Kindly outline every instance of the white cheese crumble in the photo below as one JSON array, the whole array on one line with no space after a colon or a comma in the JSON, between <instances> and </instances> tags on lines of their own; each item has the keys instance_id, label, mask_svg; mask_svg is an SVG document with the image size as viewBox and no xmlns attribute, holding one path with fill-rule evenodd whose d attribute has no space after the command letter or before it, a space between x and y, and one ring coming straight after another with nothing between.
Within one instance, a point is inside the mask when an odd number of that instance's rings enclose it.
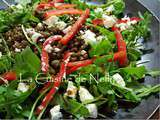
<instances>
[{"instance_id":1,"label":"white cheese crumble","mask_svg":"<svg viewBox=\"0 0 160 120\"><path fill-rule=\"evenodd\" d=\"M44 37L39 33L35 32L32 36L31 38L33 42L37 42L37 41L39 37Z\"/></svg>"},{"instance_id":2,"label":"white cheese crumble","mask_svg":"<svg viewBox=\"0 0 160 120\"><path fill-rule=\"evenodd\" d=\"M88 100L93 100L94 98L89 92L87 89L81 86L80 87L79 91L80 101L83 102L84 102Z\"/></svg>"},{"instance_id":3,"label":"white cheese crumble","mask_svg":"<svg viewBox=\"0 0 160 120\"><path fill-rule=\"evenodd\" d=\"M113 12L115 9L113 5L110 5L110 6L106 8L106 12L109 13Z\"/></svg>"},{"instance_id":4,"label":"white cheese crumble","mask_svg":"<svg viewBox=\"0 0 160 120\"><path fill-rule=\"evenodd\" d=\"M128 16L126 16L123 18L121 19L127 22L125 23L116 24L117 27L120 28L121 31L123 31L127 29L131 29L132 27L132 25L137 24L137 21L136 20L132 20L132 22Z\"/></svg>"},{"instance_id":5,"label":"white cheese crumble","mask_svg":"<svg viewBox=\"0 0 160 120\"><path fill-rule=\"evenodd\" d=\"M0 39L0 43L2 43L2 39Z\"/></svg>"},{"instance_id":6,"label":"white cheese crumble","mask_svg":"<svg viewBox=\"0 0 160 120\"><path fill-rule=\"evenodd\" d=\"M21 49L15 48L15 52L21 52Z\"/></svg>"},{"instance_id":7,"label":"white cheese crumble","mask_svg":"<svg viewBox=\"0 0 160 120\"><path fill-rule=\"evenodd\" d=\"M114 23L115 25L117 20L115 16L110 16L103 14L102 16L104 20L103 22L105 27L108 28L110 28L114 26Z\"/></svg>"},{"instance_id":8,"label":"white cheese crumble","mask_svg":"<svg viewBox=\"0 0 160 120\"><path fill-rule=\"evenodd\" d=\"M63 30L63 33L66 34L70 31L72 27L70 26L69 26Z\"/></svg>"},{"instance_id":9,"label":"white cheese crumble","mask_svg":"<svg viewBox=\"0 0 160 120\"><path fill-rule=\"evenodd\" d=\"M75 98L77 93L77 87L75 86L74 85L72 81L68 81L68 85L66 93L63 95L69 96L67 97Z\"/></svg>"},{"instance_id":10,"label":"white cheese crumble","mask_svg":"<svg viewBox=\"0 0 160 120\"><path fill-rule=\"evenodd\" d=\"M93 118L97 118L98 114L98 112L96 104L90 104L86 105L86 107L88 110L90 114L89 118L90 117Z\"/></svg>"},{"instance_id":11,"label":"white cheese crumble","mask_svg":"<svg viewBox=\"0 0 160 120\"><path fill-rule=\"evenodd\" d=\"M0 59L2 56L2 52L0 52Z\"/></svg>"},{"instance_id":12,"label":"white cheese crumble","mask_svg":"<svg viewBox=\"0 0 160 120\"><path fill-rule=\"evenodd\" d=\"M103 13L103 9L101 8L97 8L93 11L95 11L95 13Z\"/></svg>"},{"instance_id":13,"label":"white cheese crumble","mask_svg":"<svg viewBox=\"0 0 160 120\"><path fill-rule=\"evenodd\" d=\"M65 22L61 21L60 21L56 23L56 27L60 30L64 30L66 28L67 24Z\"/></svg>"},{"instance_id":14,"label":"white cheese crumble","mask_svg":"<svg viewBox=\"0 0 160 120\"><path fill-rule=\"evenodd\" d=\"M17 90L23 92L23 93L28 91L29 90L29 86L25 83L19 83L18 86Z\"/></svg>"},{"instance_id":15,"label":"white cheese crumble","mask_svg":"<svg viewBox=\"0 0 160 120\"><path fill-rule=\"evenodd\" d=\"M96 37L95 39L96 35L96 34L89 30L88 30L86 31L85 31L84 35L81 36L81 38L85 40L86 43L91 43L92 44L96 43Z\"/></svg>"},{"instance_id":16,"label":"white cheese crumble","mask_svg":"<svg viewBox=\"0 0 160 120\"><path fill-rule=\"evenodd\" d=\"M102 41L104 38L105 37L101 35L96 38L97 40L98 41Z\"/></svg>"},{"instance_id":17,"label":"white cheese crumble","mask_svg":"<svg viewBox=\"0 0 160 120\"><path fill-rule=\"evenodd\" d=\"M44 50L49 53L51 53L53 49L51 45L49 44L45 46Z\"/></svg>"},{"instance_id":18,"label":"white cheese crumble","mask_svg":"<svg viewBox=\"0 0 160 120\"><path fill-rule=\"evenodd\" d=\"M60 52L62 50L60 49L56 47L57 48L54 48L55 53L56 52Z\"/></svg>"},{"instance_id":19,"label":"white cheese crumble","mask_svg":"<svg viewBox=\"0 0 160 120\"><path fill-rule=\"evenodd\" d=\"M94 98L87 89L81 86L80 87L79 92L80 100L82 103L88 100L93 100ZM98 112L96 104L90 104L86 105L86 107L88 110L90 114L89 118L90 117L93 118L97 118L97 117Z\"/></svg>"},{"instance_id":20,"label":"white cheese crumble","mask_svg":"<svg viewBox=\"0 0 160 120\"><path fill-rule=\"evenodd\" d=\"M60 105L57 105L53 107L50 111L51 116L51 120L58 120L62 118L62 113L60 111Z\"/></svg>"},{"instance_id":21,"label":"white cheese crumble","mask_svg":"<svg viewBox=\"0 0 160 120\"><path fill-rule=\"evenodd\" d=\"M123 87L127 86L126 85L124 80L120 74L117 73L112 76L112 77L115 81L115 82Z\"/></svg>"},{"instance_id":22,"label":"white cheese crumble","mask_svg":"<svg viewBox=\"0 0 160 120\"><path fill-rule=\"evenodd\" d=\"M59 18L56 16L52 16L47 19L48 20L43 21L43 23L49 26L53 26L58 22Z\"/></svg>"},{"instance_id":23,"label":"white cheese crumble","mask_svg":"<svg viewBox=\"0 0 160 120\"><path fill-rule=\"evenodd\" d=\"M81 53L81 55L83 55L87 53L85 50L83 50L79 53Z\"/></svg>"}]
</instances>

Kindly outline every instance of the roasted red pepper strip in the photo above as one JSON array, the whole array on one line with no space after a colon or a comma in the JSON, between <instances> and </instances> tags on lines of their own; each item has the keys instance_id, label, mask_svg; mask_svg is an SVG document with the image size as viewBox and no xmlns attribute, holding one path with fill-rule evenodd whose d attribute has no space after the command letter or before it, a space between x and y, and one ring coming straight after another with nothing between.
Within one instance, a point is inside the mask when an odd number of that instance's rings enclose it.
<instances>
[{"instance_id":1,"label":"roasted red pepper strip","mask_svg":"<svg viewBox=\"0 0 160 120\"><path fill-rule=\"evenodd\" d=\"M40 114L43 109L47 107L47 105L51 100L53 97L53 96L57 91L61 83L62 78L65 76L66 72L66 68L69 61L69 59L71 55L71 53L66 53L64 57L64 60L61 64L60 71L57 75L54 80L54 84L50 91L49 92L43 100L40 106L37 108L36 113L36 114Z\"/></svg>"},{"instance_id":2,"label":"roasted red pepper strip","mask_svg":"<svg viewBox=\"0 0 160 120\"><path fill-rule=\"evenodd\" d=\"M62 9L73 8L77 6L74 4L61 4L63 5L61 5L56 6L55 4L55 8L60 9Z\"/></svg>"},{"instance_id":3,"label":"roasted red pepper strip","mask_svg":"<svg viewBox=\"0 0 160 120\"><path fill-rule=\"evenodd\" d=\"M48 11L45 13L44 13L43 17L46 19L50 17L51 16L56 15L56 16L60 15L69 14L73 15L74 14L81 14L84 12L82 10L74 9L64 9L62 10L52 10Z\"/></svg>"},{"instance_id":4,"label":"roasted red pepper strip","mask_svg":"<svg viewBox=\"0 0 160 120\"><path fill-rule=\"evenodd\" d=\"M0 79L0 84L4 83L4 81L2 79L9 81L12 81L17 79L17 74L16 73L11 71L12 72L7 72L2 75Z\"/></svg>"},{"instance_id":5,"label":"roasted red pepper strip","mask_svg":"<svg viewBox=\"0 0 160 120\"><path fill-rule=\"evenodd\" d=\"M47 9L55 6L52 4L44 3L42 3L38 5L36 9L39 10Z\"/></svg>"},{"instance_id":6,"label":"roasted red pepper strip","mask_svg":"<svg viewBox=\"0 0 160 120\"><path fill-rule=\"evenodd\" d=\"M119 65L121 66L125 66L126 65L128 61L127 57L127 53L126 44L124 40L123 39L122 35L120 31L117 27L113 27L112 30L114 31L116 39L118 50L118 52L122 51L126 52L125 53L124 57L119 60Z\"/></svg>"},{"instance_id":7,"label":"roasted red pepper strip","mask_svg":"<svg viewBox=\"0 0 160 120\"><path fill-rule=\"evenodd\" d=\"M92 20L92 23L95 25L103 25L103 19L97 18L99 19L96 19ZM138 22L143 19L137 17L133 17L129 19L131 20L129 21L134 21L134 20ZM123 20L121 19L117 21L118 24L123 23L127 23L127 20Z\"/></svg>"},{"instance_id":8,"label":"roasted red pepper strip","mask_svg":"<svg viewBox=\"0 0 160 120\"><path fill-rule=\"evenodd\" d=\"M103 25L103 19L97 18L99 19L96 19L92 20L92 23L95 25Z\"/></svg>"},{"instance_id":9,"label":"roasted red pepper strip","mask_svg":"<svg viewBox=\"0 0 160 120\"><path fill-rule=\"evenodd\" d=\"M131 20L130 21L134 21L134 20L138 22L142 20L142 19L137 17L133 17L129 19ZM129 20L123 20L121 19L117 21L118 24L123 23L127 23L128 21Z\"/></svg>"},{"instance_id":10,"label":"roasted red pepper strip","mask_svg":"<svg viewBox=\"0 0 160 120\"><path fill-rule=\"evenodd\" d=\"M70 31L62 38L60 42L65 45L72 39L73 39L73 38L81 28L84 23L85 23L87 18L89 17L90 11L91 10L87 9L85 11L81 16L72 27Z\"/></svg>"},{"instance_id":11,"label":"roasted red pepper strip","mask_svg":"<svg viewBox=\"0 0 160 120\"><path fill-rule=\"evenodd\" d=\"M67 70L67 74L70 74L75 71L82 67L88 66L89 65L93 63L96 59L95 57L94 59L84 60L83 61L71 62L68 63L68 67L71 67ZM113 58L114 59L109 59L108 62L119 61L125 57L126 56L126 52L125 51L122 51L114 53Z\"/></svg>"},{"instance_id":12,"label":"roasted red pepper strip","mask_svg":"<svg viewBox=\"0 0 160 120\"><path fill-rule=\"evenodd\" d=\"M47 73L49 69L49 57L47 51L46 52L45 47L55 41L57 41L61 39L62 37L58 35L54 35L56 36L53 36L47 39L43 44L43 46L41 56L41 70L45 73Z\"/></svg>"},{"instance_id":13,"label":"roasted red pepper strip","mask_svg":"<svg viewBox=\"0 0 160 120\"><path fill-rule=\"evenodd\" d=\"M48 0L48 2L52 2L59 3L63 3L65 1L63 0Z\"/></svg>"}]
</instances>

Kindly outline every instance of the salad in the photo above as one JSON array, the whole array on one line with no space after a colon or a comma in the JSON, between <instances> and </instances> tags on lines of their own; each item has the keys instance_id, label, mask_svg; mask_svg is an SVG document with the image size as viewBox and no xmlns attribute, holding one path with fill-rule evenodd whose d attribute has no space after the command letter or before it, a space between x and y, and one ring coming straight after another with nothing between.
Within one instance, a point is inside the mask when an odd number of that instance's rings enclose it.
<instances>
[{"instance_id":1,"label":"salad","mask_svg":"<svg viewBox=\"0 0 160 120\"><path fill-rule=\"evenodd\" d=\"M27 119L31 120L38 119L49 119L56 120L64 118L71 119L104 118L109 114L117 111L121 103L127 103L136 105L151 94L160 92L160 85L151 86L142 84L146 76L156 77L160 75L160 71L147 69L143 64L148 61L140 62L144 50L141 40L145 41L150 34L149 28L151 15L148 12L143 15L139 12L138 17L122 14L125 8L125 4L123 0L108 0L104 5L91 5L81 1L77 0L16 0L17 5L11 5L4 0L3 1L8 5L8 9L0 11L0 97L0 119Z\"/></svg>"}]
</instances>

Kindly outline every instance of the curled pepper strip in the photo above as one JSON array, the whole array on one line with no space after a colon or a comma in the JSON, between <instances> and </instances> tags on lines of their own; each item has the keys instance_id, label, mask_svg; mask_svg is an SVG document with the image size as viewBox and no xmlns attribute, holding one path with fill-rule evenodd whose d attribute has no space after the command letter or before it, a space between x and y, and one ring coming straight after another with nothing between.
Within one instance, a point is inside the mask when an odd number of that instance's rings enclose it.
<instances>
[{"instance_id":1,"label":"curled pepper strip","mask_svg":"<svg viewBox=\"0 0 160 120\"><path fill-rule=\"evenodd\" d=\"M76 35L79 30L80 28L81 30L82 25L87 21L85 20L89 17L90 13L90 10L88 9L86 9L80 17L72 27L70 31L62 38L60 42L65 45Z\"/></svg>"},{"instance_id":2,"label":"curled pepper strip","mask_svg":"<svg viewBox=\"0 0 160 120\"><path fill-rule=\"evenodd\" d=\"M42 111L42 110L46 108L48 104L51 100L53 97L53 96L57 91L58 90L61 83L63 77L65 76L66 72L66 68L70 58L71 54L71 52L70 54L69 52L64 55L64 60L61 64L60 71L55 78L56 79L52 78L54 79L54 83L53 86L49 92L43 100L40 106L37 108L36 113L36 114L40 114Z\"/></svg>"},{"instance_id":3,"label":"curled pepper strip","mask_svg":"<svg viewBox=\"0 0 160 120\"><path fill-rule=\"evenodd\" d=\"M45 47L55 41L59 41L62 37L58 35L54 35L56 36L49 37L43 44L43 46L41 56L41 70L45 73L47 73L49 69L49 57L47 51L46 52Z\"/></svg>"},{"instance_id":4,"label":"curled pepper strip","mask_svg":"<svg viewBox=\"0 0 160 120\"><path fill-rule=\"evenodd\" d=\"M17 78L17 74L15 72L11 71L9 72L7 72L3 74L0 78L0 84L4 83L6 79L6 82L16 80Z\"/></svg>"},{"instance_id":5,"label":"curled pepper strip","mask_svg":"<svg viewBox=\"0 0 160 120\"><path fill-rule=\"evenodd\" d=\"M73 15L74 14L83 14L83 11L82 10L74 9L63 9L61 10L51 10L44 13L43 17L46 19L54 15L59 16L60 15L69 14Z\"/></svg>"},{"instance_id":6,"label":"curled pepper strip","mask_svg":"<svg viewBox=\"0 0 160 120\"><path fill-rule=\"evenodd\" d=\"M118 52L123 51L125 53L123 59L122 57L119 61L119 65L121 66L125 66L127 63L128 62L127 55L126 43L123 39L122 35L120 31L117 27L113 27L112 30L114 31L116 39L118 50Z\"/></svg>"}]
</instances>

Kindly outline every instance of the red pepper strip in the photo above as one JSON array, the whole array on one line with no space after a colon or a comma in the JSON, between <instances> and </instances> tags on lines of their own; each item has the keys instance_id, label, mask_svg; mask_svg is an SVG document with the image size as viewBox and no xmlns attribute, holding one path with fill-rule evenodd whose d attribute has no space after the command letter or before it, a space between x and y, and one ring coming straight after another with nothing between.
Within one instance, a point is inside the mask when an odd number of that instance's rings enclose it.
<instances>
[{"instance_id":1,"label":"red pepper strip","mask_svg":"<svg viewBox=\"0 0 160 120\"><path fill-rule=\"evenodd\" d=\"M103 25L103 19L97 18L99 19L96 19L92 20L92 23L95 25Z\"/></svg>"},{"instance_id":2,"label":"red pepper strip","mask_svg":"<svg viewBox=\"0 0 160 120\"><path fill-rule=\"evenodd\" d=\"M54 15L58 15L56 16L60 15L69 14L73 15L71 14L81 14L84 12L82 10L74 9L65 9L61 10L52 10L48 11L45 13L43 14L45 15L43 15L45 19L46 19Z\"/></svg>"},{"instance_id":3,"label":"red pepper strip","mask_svg":"<svg viewBox=\"0 0 160 120\"><path fill-rule=\"evenodd\" d=\"M77 67L81 66L80 67L89 65L93 63L94 61L94 59L90 59L81 61L73 62L69 62L67 66L70 67L79 66Z\"/></svg>"},{"instance_id":4,"label":"red pepper strip","mask_svg":"<svg viewBox=\"0 0 160 120\"><path fill-rule=\"evenodd\" d=\"M48 2L52 2L59 3L63 3L65 1L63 0L48 0Z\"/></svg>"},{"instance_id":5,"label":"red pepper strip","mask_svg":"<svg viewBox=\"0 0 160 120\"><path fill-rule=\"evenodd\" d=\"M47 51L46 52L45 47L55 41L59 41L62 37L58 35L55 35L55 36L48 38L43 44L42 52L41 57L41 70L45 73L47 73L49 69L49 57Z\"/></svg>"},{"instance_id":6,"label":"red pepper strip","mask_svg":"<svg viewBox=\"0 0 160 120\"><path fill-rule=\"evenodd\" d=\"M77 6L74 4L63 4L61 5L55 6L55 8L60 9L73 8Z\"/></svg>"},{"instance_id":7,"label":"red pepper strip","mask_svg":"<svg viewBox=\"0 0 160 120\"><path fill-rule=\"evenodd\" d=\"M125 53L125 55L123 59L122 57L119 61L119 65L121 66L125 66L126 65L128 61L127 56L126 44L124 40L123 39L122 35L120 31L117 27L113 27L112 30L114 31L116 38L116 40L119 53L120 51L124 51Z\"/></svg>"},{"instance_id":8,"label":"red pepper strip","mask_svg":"<svg viewBox=\"0 0 160 120\"><path fill-rule=\"evenodd\" d=\"M70 74L75 71L82 67L88 66L89 65L93 63L96 59L95 58L93 59L87 60L75 62L70 62L68 63L68 67L70 67L70 69L68 69L67 74ZM125 57L126 53L125 51L122 51L114 53L113 59L109 59L108 62L119 61Z\"/></svg>"},{"instance_id":9,"label":"red pepper strip","mask_svg":"<svg viewBox=\"0 0 160 120\"><path fill-rule=\"evenodd\" d=\"M131 20L130 21L134 21L134 20L138 22L142 20L142 19L137 17L133 17L129 19ZM118 24L123 23L127 23L128 21L129 20L121 20L123 19L117 21Z\"/></svg>"},{"instance_id":10,"label":"red pepper strip","mask_svg":"<svg viewBox=\"0 0 160 120\"><path fill-rule=\"evenodd\" d=\"M12 72L7 72L2 75L2 79L7 80L8 81L12 81L17 79L17 77L16 73L11 71ZM3 80L2 81L0 77L0 82L1 84L5 82Z\"/></svg>"},{"instance_id":11,"label":"red pepper strip","mask_svg":"<svg viewBox=\"0 0 160 120\"><path fill-rule=\"evenodd\" d=\"M39 10L47 9L55 6L52 4L44 3L42 3L38 5L36 9Z\"/></svg>"},{"instance_id":12,"label":"red pepper strip","mask_svg":"<svg viewBox=\"0 0 160 120\"><path fill-rule=\"evenodd\" d=\"M83 11L83 14L81 16L72 27L70 31L62 38L60 42L65 45L76 35L79 30L80 28L81 30L82 25L85 23L87 18L89 17L90 11L89 9L86 9L84 13Z\"/></svg>"},{"instance_id":13,"label":"red pepper strip","mask_svg":"<svg viewBox=\"0 0 160 120\"><path fill-rule=\"evenodd\" d=\"M71 53L66 53L66 55L64 57L64 61L61 63L60 72L59 72L54 80L54 84L50 91L49 92L43 100L40 106L37 108L36 113L36 114L40 114L43 109L47 107L47 105L51 100L52 99L54 94L55 94L59 87L61 83L61 81L64 76L66 72L66 68L69 61L69 59L71 55Z\"/></svg>"}]
</instances>

